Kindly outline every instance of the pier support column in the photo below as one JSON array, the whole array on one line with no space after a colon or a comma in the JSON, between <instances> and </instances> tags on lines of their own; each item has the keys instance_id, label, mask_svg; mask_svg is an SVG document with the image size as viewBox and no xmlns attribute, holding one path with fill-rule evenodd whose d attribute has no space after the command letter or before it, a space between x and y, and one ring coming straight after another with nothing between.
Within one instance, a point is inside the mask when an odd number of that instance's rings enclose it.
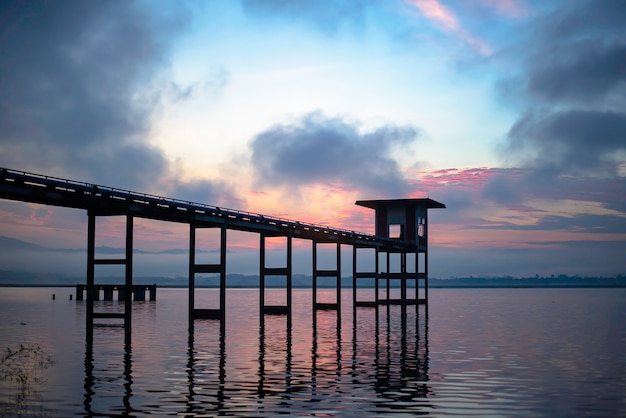
<instances>
[{"instance_id":1,"label":"pier support column","mask_svg":"<svg viewBox=\"0 0 626 418\"><path fill-rule=\"evenodd\" d=\"M286 267L267 267L266 262L266 238L271 236L264 233L260 233L260 252L259 293L260 317L261 324L263 324L263 316L266 314L287 314L289 323L291 321L292 303L292 233L290 230L286 236ZM286 284L286 305L266 305L265 300L266 276L284 276Z\"/></svg>"},{"instance_id":2,"label":"pier support column","mask_svg":"<svg viewBox=\"0 0 626 418\"><path fill-rule=\"evenodd\" d=\"M95 225L96 221L95 216L90 210L88 213L88 229L87 258L86 290L87 305L86 320L86 331L88 340L93 340L93 331L94 297L95 287L94 289L95 277Z\"/></svg>"},{"instance_id":3,"label":"pier support column","mask_svg":"<svg viewBox=\"0 0 626 418\"><path fill-rule=\"evenodd\" d=\"M130 341L130 337L132 330L132 295L133 253L133 214L130 212L126 214L126 223L125 258L114 258L110 259L96 258L95 251L96 219L96 215L93 210L88 210L88 217L87 269L86 281L87 299L86 327L89 339L92 335L94 318L121 318L124 320L125 334L125 338ZM123 314L113 313L94 313L94 300L99 300L99 290L95 285L95 265L124 265L125 287L125 305ZM118 214L104 214L100 216L112 216ZM109 296L105 291L105 299Z\"/></svg>"},{"instance_id":4,"label":"pier support column","mask_svg":"<svg viewBox=\"0 0 626 418\"><path fill-rule=\"evenodd\" d=\"M338 242L321 242L313 241L312 247L313 263L313 281L312 286L313 310L322 309L333 309L340 312L341 308L341 244ZM335 303L321 303L317 302L317 282L319 277L336 277L336 299ZM335 269L318 269L318 244L330 244L336 246L336 256Z\"/></svg>"},{"instance_id":5,"label":"pier support column","mask_svg":"<svg viewBox=\"0 0 626 418\"><path fill-rule=\"evenodd\" d=\"M378 258L378 247L361 246L355 245L353 247L353 309L359 306L363 307L368 306L375 306L378 302L378 271L379 267ZM359 271L358 265L360 257L358 257L359 250L374 250L374 271ZM359 279L366 279L373 280L374 288L374 300L359 300L358 295ZM355 314L356 310L354 310Z\"/></svg>"},{"instance_id":6,"label":"pier support column","mask_svg":"<svg viewBox=\"0 0 626 418\"><path fill-rule=\"evenodd\" d=\"M226 249L227 228L225 224L219 225L201 225L190 223L189 265L189 329L193 330L193 323L194 319L223 319L225 315L226 295ZM220 257L218 263L204 264L196 263L196 229L201 228L216 228L220 228ZM219 274L219 307L207 309L205 308L199 309L195 307L195 276L202 273L207 274Z\"/></svg>"},{"instance_id":7,"label":"pier support column","mask_svg":"<svg viewBox=\"0 0 626 418\"><path fill-rule=\"evenodd\" d=\"M132 278L133 272L133 233L134 219L132 213L128 213L126 217L126 234L125 269L125 282L126 290L125 288L126 295L124 317L125 332L126 340L130 342L130 338L132 330L132 288L133 282Z\"/></svg>"},{"instance_id":8,"label":"pier support column","mask_svg":"<svg viewBox=\"0 0 626 418\"><path fill-rule=\"evenodd\" d=\"M406 304L407 298L407 282L408 278L406 261L407 257L406 256L406 252L400 252L400 263L401 289L400 304Z\"/></svg>"}]
</instances>

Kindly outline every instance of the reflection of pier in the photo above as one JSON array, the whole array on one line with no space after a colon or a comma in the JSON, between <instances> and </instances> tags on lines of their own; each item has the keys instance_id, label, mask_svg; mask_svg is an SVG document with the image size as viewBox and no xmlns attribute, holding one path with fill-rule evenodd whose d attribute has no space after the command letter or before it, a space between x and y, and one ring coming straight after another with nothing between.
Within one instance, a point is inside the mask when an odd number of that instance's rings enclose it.
<instances>
[{"instance_id":1,"label":"reflection of pier","mask_svg":"<svg viewBox=\"0 0 626 418\"><path fill-rule=\"evenodd\" d=\"M352 249L353 269L352 308L354 313L353 358L358 358L361 353L375 353L375 376L369 376L384 395L384 388L401 387L404 392L407 379L422 379L427 373L427 354L408 324L407 310L414 310L416 327L419 331L419 311L428 303L428 209L446 207L430 198L356 201L356 204L375 210L375 235L245 212L0 168L0 198L86 210L88 215L87 234L87 281L77 292L86 300L85 409L91 415L95 383L93 359L94 319L123 320L124 346L125 412L131 412L131 332L133 299L145 298L146 287L133 285L134 219L141 218L189 224L188 312L189 344L188 397L190 409L194 409L197 387L205 387L202 376L205 370L212 377L218 369L215 410L220 410L224 400L225 368L226 257L228 230L257 233L260 239L259 304L260 323L258 388L256 396L264 396L272 392L268 363L270 357L284 352L284 387L292 387L292 276L293 272L292 251L294 239L312 241L312 290L313 328L310 369L303 376L309 374L310 381L299 384L298 391L320 392L320 378L332 376L332 385L340 384L348 368L353 377L369 371L372 365L363 360L364 370L359 370L359 361L352 362L351 368L344 367L345 349L341 335L341 254L349 245ZM125 224L125 251L121 258L108 258L96 252L96 222L100 217L123 217ZM217 307L198 307L195 298L195 282L197 274L214 274L219 276L219 295ZM198 235L212 230L218 237L218 262L204 263L196 258ZM96 267L100 265L116 266L123 270L124 282L111 288L96 284ZM283 304L265 304L266 278L283 278L286 295ZM202 350L194 335L196 327L219 326L219 340ZM114 291L124 303L123 312L94 311L94 300L98 300L101 290L105 300L113 299ZM286 257L280 266L267 265L266 255L267 242L286 248ZM318 280L334 280L337 295L334 300L318 300ZM364 326L371 330L372 322L360 319L373 314L376 326L375 339L363 340L357 328ZM211 361L215 360L215 346L219 346L219 364L203 364L202 352L212 352ZM286 335L280 332L266 333L266 327L277 325L274 320L286 322ZM361 290L368 284L374 288L373 298L363 300ZM387 319L386 338L381 343L381 315ZM277 338L286 348L277 352L271 349ZM322 262L322 253L335 262L329 266ZM328 340L337 342L332 349L327 350ZM199 317L219 320L196 322ZM329 362L327 354L333 352L334 358ZM337 321L330 332L329 322ZM281 316L265 318L269 313Z\"/></svg>"},{"instance_id":2,"label":"reflection of pier","mask_svg":"<svg viewBox=\"0 0 626 418\"><path fill-rule=\"evenodd\" d=\"M166 374L177 377L180 392L174 393L164 390L161 398L146 399L138 376L132 376L141 368L133 367L133 353L128 335L118 327L105 328L87 339L85 358L84 410L89 415L116 413L121 415L163 412L160 399L173 408L170 412L188 416L243 414L251 416L304 412L305 408L312 408L307 413L313 414L317 411L362 411L365 415L397 413L398 403L416 413L428 413L429 375L428 307L424 305L379 305L373 308L357 308L358 312L328 310L317 311L312 318L312 334L301 335L308 322L294 324L287 315L266 316L258 329L258 346L241 355L239 338L230 339L227 347L224 319L213 321L195 321L188 333L187 359L181 362L184 368ZM106 373L94 358L94 349L101 339L123 338L123 361L110 365ZM183 353L173 353L174 358Z\"/></svg>"}]
</instances>

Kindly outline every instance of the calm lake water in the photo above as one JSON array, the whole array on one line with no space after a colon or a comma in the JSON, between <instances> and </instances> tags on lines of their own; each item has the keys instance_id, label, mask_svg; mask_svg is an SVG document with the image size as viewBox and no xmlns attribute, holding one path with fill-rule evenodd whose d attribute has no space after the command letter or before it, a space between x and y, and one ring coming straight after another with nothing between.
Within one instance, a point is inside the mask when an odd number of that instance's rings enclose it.
<instances>
[{"instance_id":1,"label":"calm lake water","mask_svg":"<svg viewBox=\"0 0 626 418\"><path fill-rule=\"evenodd\" d=\"M258 317L258 290L228 289L225 328L216 320L196 320L192 334L187 329L187 289L158 289L156 302L134 302L132 339L128 347L118 320L95 320L102 324L94 330L93 347L85 342L85 302L69 301L72 288L0 288L0 340L3 349L25 347L23 358L4 360L0 384L0 416L168 415L189 416L273 416L279 414L310 416L430 415L435 416L583 416L606 417L626 416L626 289L431 289L429 307L399 307L359 308L353 316L350 290L342 291L342 313L320 310L313 318L310 290L294 290L291 328L285 316L266 316L262 328ZM200 288L196 294L196 308L212 307L218 291ZM123 302L95 302L97 310L123 311ZM266 303L272 304L272 298L284 299L284 289L267 290ZM318 301L333 300L335 290L318 290ZM14 378L20 373L27 375L21 383ZM26 354L42 362L33 363Z\"/></svg>"}]
</instances>

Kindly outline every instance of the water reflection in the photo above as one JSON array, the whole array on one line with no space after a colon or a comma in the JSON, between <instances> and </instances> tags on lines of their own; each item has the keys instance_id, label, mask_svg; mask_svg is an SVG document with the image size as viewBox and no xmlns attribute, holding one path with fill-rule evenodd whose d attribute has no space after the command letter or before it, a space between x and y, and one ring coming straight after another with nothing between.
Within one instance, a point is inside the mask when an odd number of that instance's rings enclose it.
<instances>
[{"instance_id":1,"label":"water reflection","mask_svg":"<svg viewBox=\"0 0 626 418\"><path fill-rule=\"evenodd\" d=\"M225 397L224 393L226 377L225 323L223 319L216 321L207 320L194 322L191 326L189 332L188 357L187 368L188 390L186 398L186 413L195 414L221 411L224 407ZM203 340L196 343L195 337L196 333L203 336ZM219 349L216 356L215 349L217 345Z\"/></svg>"},{"instance_id":2,"label":"water reflection","mask_svg":"<svg viewBox=\"0 0 626 418\"><path fill-rule=\"evenodd\" d=\"M102 401L106 409L115 404L114 400L115 396L110 394L110 390L105 389L105 386L118 386L119 378L119 374L115 375L116 369L115 365L108 364L104 367L96 369L94 358L94 345L98 346L94 341L94 331L95 329L97 338L107 340L118 337L123 333L123 367L121 379L124 391L122 397L122 407L115 408L120 410L120 412L129 413L134 411L131 405L132 389L132 352L131 337L130 333L122 331L123 328L118 325L113 325L105 323L94 325L94 329L87 330L86 335L84 368L85 367L84 391L85 389L83 404L85 412L90 416L95 413L94 403L98 403L99 399L95 398L98 390L103 398L109 398ZM112 378L111 374L117 377Z\"/></svg>"},{"instance_id":3,"label":"water reflection","mask_svg":"<svg viewBox=\"0 0 626 418\"><path fill-rule=\"evenodd\" d=\"M312 315L293 318L283 315L265 315L259 322L257 347L244 346L240 334L242 329L234 326L228 336L225 320L197 320L189 330L186 355L180 374L168 374L174 378L164 383L163 391L146 391L136 387L133 399L133 361L131 338L122 328L100 327L88 333L85 348L84 412L88 415L113 412L117 414L173 412L187 416L226 414L247 416L284 413L344 415L403 412L427 414L430 410L427 398L431 392L429 382L428 309L422 306L386 306L357 308L350 317L335 310L318 310ZM118 354L112 341L118 337L123 350ZM136 372L142 378L142 365L135 361ZM306 331L306 319L310 319L310 332ZM351 328L351 333L342 333Z\"/></svg>"},{"instance_id":4,"label":"water reflection","mask_svg":"<svg viewBox=\"0 0 626 418\"><path fill-rule=\"evenodd\" d=\"M399 409L416 413L427 413L429 409L427 398L430 392L429 383L428 311L426 306L387 305L378 309L366 308L358 313L365 318L356 322L353 331L353 373L357 374L360 367L364 370L372 369L375 373L373 385L379 400L376 404L376 413L389 413ZM359 340L359 335L365 335L365 328L374 320L376 328L374 345L373 368L364 363L368 356L361 353L370 349L366 340Z\"/></svg>"}]
</instances>

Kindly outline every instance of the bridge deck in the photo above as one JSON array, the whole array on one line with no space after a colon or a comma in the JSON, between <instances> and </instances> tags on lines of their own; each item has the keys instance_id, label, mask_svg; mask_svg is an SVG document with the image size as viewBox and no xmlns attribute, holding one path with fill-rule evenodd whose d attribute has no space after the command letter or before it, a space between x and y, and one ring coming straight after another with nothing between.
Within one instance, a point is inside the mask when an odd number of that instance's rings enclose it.
<instances>
[{"instance_id":1,"label":"bridge deck","mask_svg":"<svg viewBox=\"0 0 626 418\"><path fill-rule=\"evenodd\" d=\"M368 247L376 247L385 251L413 251L418 248L411 242L371 235L343 229L313 224L192 202L70 180L13 170L0 167L0 198L21 201L87 210L96 215L119 215L131 213L136 217L174 222L193 223L199 226L225 226L229 229L260 233L272 236L286 236L290 234L294 238L310 239L319 242L329 242Z\"/></svg>"}]
</instances>

